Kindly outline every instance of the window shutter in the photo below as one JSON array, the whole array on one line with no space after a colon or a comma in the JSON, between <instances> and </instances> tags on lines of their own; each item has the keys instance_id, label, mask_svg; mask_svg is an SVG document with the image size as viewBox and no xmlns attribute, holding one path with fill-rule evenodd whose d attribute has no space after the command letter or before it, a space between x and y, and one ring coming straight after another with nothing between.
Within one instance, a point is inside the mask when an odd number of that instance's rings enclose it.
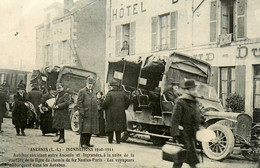
<instances>
[{"instance_id":1,"label":"window shutter","mask_svg":"<svg viewBox=\"0 0 260 168\"><path fill-rule=\"evenodd\" d=\"M216 42L217 38L216 39L217 35L216 32L217 34L217 1L212 1L210 5L210 42Z\"/></svg>"},{"instance_id":2,"label":"window shutter","mask_svg":"<svg viewBox=\"0 0 260 168\"><path fill-rule=\"evenodd\" d=\"M116 35L115 40L115 56L119 56L120 55L121 41L121 25L117 25L119 26L116 26L116 32L115 37Z\"/></svg>"},{"instance_id":3,"label":"window shutter","mask_svg":"<svg viewBox=\"0 0 260 168\"><path fill-rule=\"evenodd\" d=\"M230 18L227 7L227 2L225 1L221 1L221 34L226 34L228 33L229 21L229 16Z\"/></svg>"},{"instance_id":4,"label":"window shutter","mask_svg":"<svg viewBox=\"0 0 260 168\"><path fill-rule=\"evenodd\" d=\"M130 52L128 53L132 54L135 54L135 38L136 34L135 36L136 32L136 22L132 22L131 24L130 22L130 44L129 49L130 47Z\"/></svg>"},{"instance_id":5,"label":"window shutter","mask_svg":"<svg viewBox=\"0 0 260 168\"><path fill-rule=\"evenodd\" d=\"M246 3L245 1L247 0L237 0L236 5L236 12L237 22L236 24L237 30L236 34L237 32L237 39L242 38L246 37L245 36L245 7Z\"/></svg>"},{"instance_id":6,"label":"window shutter","mask_svg":"<svg viewBox=\"0 0 260 168\"><path fill-rule=\"evenodd\" d=\"M177 47L176 42L177 44L177 28L178 14L176 10L175 12L171 12L170 15L170 48L172 49L176 49Z\"/></svg>"},{"instance_id":7,"label":"window shutter","mask_svg":"<svg viewBox=\"0 0 260 168\"><path fill-rule=\"evenodd\" d=\"M152 32L151 47L152 51L157 50L158 48L157 40L158 32L158 17L152 17Z\"/></svg>"},{"instance_id":8,"label":"window shutter","mask_svg":"<svg viewBox=\"0 0 260 168\"><path fill-rule=\"evenodd\" d=\"M246 74L245 72L246 68L245 65L240 65L242 66L236 66L235 69L235 79L236 79L235 83L235 87L236 93L237 93L243 97L244 99L245 95L245 78Z\"/></svg>"},{"instance_id":9,"label":"window shutter","mask_svg":"<svg viewBox=\"0 0 260 168\"><path fill-rule=\"evenodd\" d=\"M210 84L212 87L213 85L217 93L219 91L218 88L219 73L219 67L213 66L212 65L211 69Z\"/></svg>"}]
</instances>

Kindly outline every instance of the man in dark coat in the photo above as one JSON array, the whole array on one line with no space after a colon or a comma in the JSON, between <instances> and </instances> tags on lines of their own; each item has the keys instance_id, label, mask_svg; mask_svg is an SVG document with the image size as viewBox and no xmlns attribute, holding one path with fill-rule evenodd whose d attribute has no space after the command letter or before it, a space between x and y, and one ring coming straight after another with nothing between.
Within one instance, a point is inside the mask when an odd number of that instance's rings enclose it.
<instances>
[{"instance_id":1,"label":"man in dark coat","mask_svg":"<svg viewBox=\"0 0 260 168\"><path fill-rule=\"evenodd\" d=\"M28 91L28 101L29 101L33 104L36 111L37 116L36 119L36 124L35 128L37 129L39 128L40 116L40 111L39 106L41 103L42 96L43 96L41 91L40 91L38 86L34 84L33 83L32 89L29 93Z\"/></svg>"},{"instance_id":2,"label":"man in dark coat","mask_svg":"<svg viewBox=\"0 0 260 168\"><path fill-rule=\"evenodd\" d=\"M29 105L26 103L27 99L25 94L26 94L24 85L20 84L19 84L17 88L17 92L14 96L14 107L12 115L12 121L15 126L17 135L18 137L20 134L20 130L22 134L20 135L25 136L25 132L24 131L26 126L27 120L27 114Z\"/></svg>"},{"instance_id":3,"label":"man in dark coat","mask_svg":"<svg viewBox=\"0 0 260 168\"><path fill-rule=\"evenodd\" d=\"M77 106L79 113L79 122L80 126L79 130L80 136L80 144L82 148L92 147L95 145L91 145L90 142L92 134L99 134L99 117L97 99L96 95L97 93L93 88L95 81L93 78L89 77L86 82L86 87L82 88L79 92L77 102Z\"/></svg>"},{"instance_id":4,"label":"man in dark coat","mask_svg":"<svg viewBox=\"0 0 260 168\"><path fill-rule=\"evenodd\" d=\"M70 98L69 94L64 91L64 87L63 83L58 83L57 82L56 87L58 93L56 97L53 109L54 109L53 128L55 128L59 130L60 134L59 138L56 140L54 140L54 142L65 143L65 130L63 129L68 129L70 128L70 124L69 111Z\"/></svg>"},{"instance_id":5,"label":"man in dark coat","mask_svg":"<svg viewBox=\"0 0 260 168\"><path fill-rule=\"evenodd\" d=\"M184 156L180 154L178 158L179 159L174 162L173 168L178 168L182 167L183 162L185 162L191 166L189 167L195 168L197 163L199 163L199 160L196 151L195 145L196 137L196 133L199 129L200 121L201 116L200 115L199 103L196 99L196 93L195 89L196 85L194 80L189 79L184 82L184 83L182 87L184 91L183 95L178 98L174 107L172 118L171 136L172 135L174 140L183 144L184 144L184 148L188 150ZM183 129L180 132L179 128Z\"/></svg>"},{"instance_id":6,"label":"man in dark coat","mask_svg":"<svg viewBox=\"0 0 260 168\"><path fill-rule=\"evenodd\" d=\"M6 110L6 95L4 91L2 86L0 86L0 133L4 132L3 131L2 128L3 118L5 114Z\"/></svg>"},{"instance_id":7,"label":"man in dark coat","mask_svg":"<svg viewBox=\"0 0 260 168\"><path fill-rule=\"evenodd\" d=\"M127 129L126 116L125 109L127 109L130 103L129 99L119 87L120 86L119 82L114 81L114 82L109 83L112 88L106 95L103 104L103 108L105 109L106 125L106 131L108 134L108 143L112 143L113 139L113 135L115 131L116 136L116 140L118 144L120 143L121 139L121 133Z\"/></svg>"},{"instance_id":8,"label":"man in dark coat","mask_svg":"<svg viewBox=\"0 0 260 168\"><path fill-rule=\"evenodd\" d=\"M169 79L167 82L167 87L165 91L164 92L165 98L166 96L167 101L175 102L175 101L177 98L178 97L181 95L178 90L179 88L179 82L174 81L173 79Z\"/></svg>"}]
</instances>

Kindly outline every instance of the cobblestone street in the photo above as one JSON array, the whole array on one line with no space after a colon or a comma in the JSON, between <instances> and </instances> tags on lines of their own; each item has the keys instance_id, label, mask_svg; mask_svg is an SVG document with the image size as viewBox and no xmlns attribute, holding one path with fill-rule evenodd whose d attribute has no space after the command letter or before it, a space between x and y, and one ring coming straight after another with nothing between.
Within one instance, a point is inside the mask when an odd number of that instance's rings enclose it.
<instances>
[{"instance_id":1,"label":"cobblestone street","mask_svg":"<svg viewBox=\"0 0 260 168\"><path fill-rule=\"evenodd\" d=\"M171 168L173 163L162 160L162 153L159 147L153 146L151 142L138 139L130 138L127 143L122 143L119 145L115 144L108 144L106 137L97 137L93 136L92 143L96 146L92 149L83 151L79 151L79 135L73 132L68 130L65 132L66 142L65 144L57 144L52 141L57 138L53 134L43 137L40 130L34 129L25 129L26 136L16 136L15 131L10 118L5 118L4 121L3 128L4 132L0 134L0 168L15 167L62 167L69 167L67 168L75 167L79 168L83 167L94 168L100 167L105 168L123 167L150 168ZM205 157L204 158L204 162L197 166L201 168L228 168L232 167L239 168L256 168L257 166L255 162L248 161L239 155L234 155L229 158L222 161L213 161ZM188 165L184 165L185 168L189 167Z\"/></svg>"}]
</instances>

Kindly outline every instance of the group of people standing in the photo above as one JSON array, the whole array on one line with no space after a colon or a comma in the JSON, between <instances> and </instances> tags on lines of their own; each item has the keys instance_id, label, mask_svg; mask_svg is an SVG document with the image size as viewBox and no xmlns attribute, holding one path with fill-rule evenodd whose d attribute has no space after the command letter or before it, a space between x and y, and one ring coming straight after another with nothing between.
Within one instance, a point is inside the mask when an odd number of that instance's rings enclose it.
<instances>
[{"instance_id":1,"label":"group of people standing","mask_svg":"<svg viewBox=\"0 0 260 168\"><path fill-rule=\"evenodd\" d=\"M80 135L80 143L81 147L85 148L94 146L90 142L92 134L104 134L104 132L100 132L100 130L104 131L103 129L99 129L100 125L102 127L102 119L101 115L103 115L102 111L105 110L105 120L106 122L105 127L105 131L108 136L108 142L111 143L113 142L113 136L115 131L116 137L116 142L120 144L121 138L121 132L126 130L126 118L125 109L130 105L130 100L124 93L120 88L120 83L115 81L110 83L111 90L106 94L104 101L98 99L98 93L93 89L94 83L95 85L95 80L91 78L87 78L86 87L80 90L78 95L77 106L80 115L79 119L80 127L79 131Z\"/></svg>"},{"instance_id":2,"label":"group of people standing","mask_svg":"<svg viewBox=\"0 0 260 168\"><path fill-rule=\"evenodd\" d=\"M108 135L108 142L112 144L114 132L116 136L116 142L120 144L121 138L121 133L126 130L126 118L125 109L127 109L130 103L130 99L124 93L120 88L120 83L116 81L110 82L110 90L104 97L102 92L94 90L95 81L93 78L89 77L86 82L86 86L79 91L76 105L76 109L79 113L79 124L80 144L82 148L92 147L94 146L90 143L92 135L103 136ZM14 105L12 115L12 122L15 126L17 136L26 136L24 131L28 124L33 126L34 123L28 123L28 111L32 110L30 105L33 105L35 110L35 128L40 128L43 135L50 133L55 133L60 136L53 142L65 143L65 129L70 129L70 119L69 106L71 103L71 96L65 89L63 83L56 83L56 90L51 87L47 88L48 92L44 94L42 92L36 85L32 85L32 89L30 92L26 93L24 85L19 84L17 88L17 92L14 96ZM52 98L56 99L54 103L51 107L47 100ZM0 96L1 98L1 91Z\"/></svg>"}]
</instances>

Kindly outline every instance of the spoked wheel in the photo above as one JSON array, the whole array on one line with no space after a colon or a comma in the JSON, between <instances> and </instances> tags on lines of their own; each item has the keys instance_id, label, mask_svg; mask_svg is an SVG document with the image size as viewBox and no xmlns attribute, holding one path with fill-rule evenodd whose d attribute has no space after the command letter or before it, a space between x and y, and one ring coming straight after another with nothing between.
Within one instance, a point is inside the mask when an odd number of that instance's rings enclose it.
<instances>
[{"instance_id":1,"label":"spoked wheel","mask_svg":"<svg viewBox=\"0 0 260 168\"><path fill-rule=\"evenodd\" d=\"M73 113L71 120L71 127L72 131L76 132L79 131L79 112L77 111Z\"/></svg>"},{"instance_id":2,"label":"spoked wheel","mask_svg":"<svg viewBox=\"0 0 260 168\"><path fill-rule=\"evenodd\" d=\"M212 125L207 128L210 129L214 131L217 137L209 142L203 142L202 145L204 152L208 157L214 160L220 160L225 158L233 151L234 145L234 136L230 128L222 125L216 124Z\"/></svg>"}]
</instances>

